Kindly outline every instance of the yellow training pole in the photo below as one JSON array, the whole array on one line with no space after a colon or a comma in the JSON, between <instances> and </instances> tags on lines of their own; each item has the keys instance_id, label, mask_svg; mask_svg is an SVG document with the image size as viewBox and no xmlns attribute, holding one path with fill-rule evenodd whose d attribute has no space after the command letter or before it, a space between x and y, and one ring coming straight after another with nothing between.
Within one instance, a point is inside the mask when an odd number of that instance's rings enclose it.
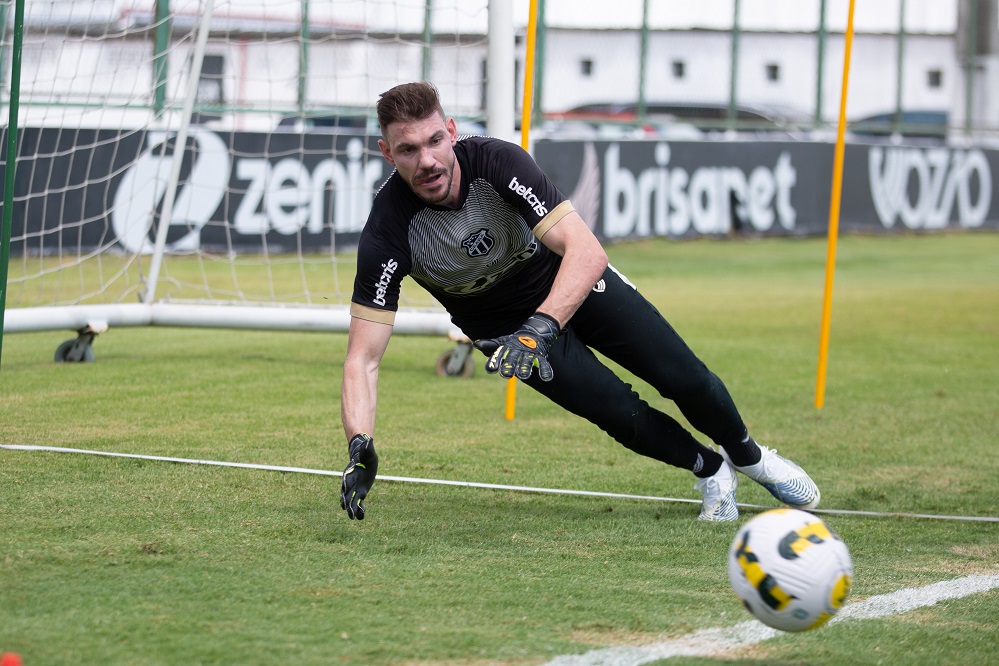
<instances>
[{"instance_id":1,"label":"yellow training pole","mask_svg":"<svg viewBox=\"0 0 999 666\"><path fill-rule=\"evenodd\" d=\"M835 150L829 218L824 300L823 306L815 403L816 408L820 409L824 406L825 385L828 357L829 331L830 326L832 293L834 278L842 186L842 176L845 147L846 114L848 83L854 27L853 25L855 0L850 0L845 40L844 63L837 140Z\"/></svg>"},{"instance_id":2,"label":"yellow training pole","mask_svg":"<svg viewBox=\"0 0 999 666\"><path fill-rule=\"evenodd\" d=\"M535 42L537 27L537 0L530 0L525 60L525 75L523 93L521 127L521 146L526 151L529 147L529 137L533 100L533 91L535 63ZM516 402L516 378L509 378L507 385L505 407L505 420L513 420L515 416Z\"/></svg>"}]
</instances>

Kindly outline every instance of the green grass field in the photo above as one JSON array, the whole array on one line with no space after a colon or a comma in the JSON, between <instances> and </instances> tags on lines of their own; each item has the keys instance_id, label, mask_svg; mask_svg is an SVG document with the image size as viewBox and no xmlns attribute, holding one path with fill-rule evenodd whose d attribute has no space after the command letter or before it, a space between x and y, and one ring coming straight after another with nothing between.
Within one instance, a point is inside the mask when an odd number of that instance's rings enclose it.
<instances>
[{"instance_id":1,"label":"green grass field","mask_svg":"<svg viewBox=\"0 0 999 666\"><path fill-rule=\"evenodd\" d=\"M700 524L695 503L571 496L380 481L369 497L365 522L350 522L339 508L337 477L52 453L0 450L0 650L20 653L26 666L70 664L351 664L427 666L537 665L562 655L615 646L643 646L750 619L730 589L724 562L738 524ZM800 462L821 486L824 509L999 517L999 234L970 234L842 238L839 247L825 407L814 406L825 255L825 239L627 243L610 247L611 260L648 296L731 389L755 438ZM55 364L51 355L68 332L6 335L0 369L0 442L335 470L347 463L338 414L345 335L165 329L114 329L98 337L94 364ZM592 427L521 387L514 421L503 420L504 382L478 369L472 379L437 378L433 361L451 344L442 339L395 337L381 368L377 440L383 475L696 499L692 475L631 454ZM670 658L669 664L995 664L999 592L994 590L883 618L843 622L804 634L786 635L711 658ZM999 574L999 523L831 514L824 517L851 548L856 573L851 601L973 574ZM740 502L773 506L765 491L746 481L739 489ZM649 401L676 415L675 408L635 381Z\"/></svg>"}]
</instances>

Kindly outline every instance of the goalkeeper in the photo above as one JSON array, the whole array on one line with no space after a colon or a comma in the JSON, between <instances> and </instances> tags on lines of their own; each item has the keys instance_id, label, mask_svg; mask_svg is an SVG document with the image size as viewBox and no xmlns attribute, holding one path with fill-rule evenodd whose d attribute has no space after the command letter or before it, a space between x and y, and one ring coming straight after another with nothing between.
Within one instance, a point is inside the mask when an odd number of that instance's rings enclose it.
<instances>
[{"instance_id":1,"label":"goalkeeper","mask_svg":"<svg viewBox=\"0 0 999 666\"><path fill-rule=\"evenodd\" d=\"M737 471L763 485L784 505L806 509L818 506L819 490L801 467L753 441L724 383L698 358L652 304L609 264L606 254L587 224L520 146L488 137L458 137L454 120L445 115L433 84L410 82L383 93L377 105L381 154L396 169L377 193L359 242L347 351L344 364L341 409L350 460L343 477L340 503L352 520L365 518L364 501L378 473L374 435L378 369L392 332L402 278L408 274L441 302L454 322L488 357L485 371L519 379L565 409L592 422L633 452L692 472L702 496L700 520L731 521L739 517L736 502ZM704 444L672 417L650 406L595 355L594 349L644 380L675 403L689 423L719 449Z\"/></svg>"}]
</instances>

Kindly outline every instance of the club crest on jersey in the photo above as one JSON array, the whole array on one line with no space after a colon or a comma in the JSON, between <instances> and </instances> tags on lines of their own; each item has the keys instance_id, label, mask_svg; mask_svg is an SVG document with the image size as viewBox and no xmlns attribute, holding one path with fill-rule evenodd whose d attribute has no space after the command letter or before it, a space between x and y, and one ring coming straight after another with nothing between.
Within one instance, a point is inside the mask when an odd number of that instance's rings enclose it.
<instances>
[{"instance_id":1,"label":"club crest on jersey","mask_svg":"<svg viewBox=\"0 0 999 666\"><path fill-rule=\"evenodd\" d=\"M482 228L468 236L461 244L466 250L470 257L479 257L488 254L495 244L495 239L489 234L487 229Z\"/></svg>"}]
</instances>

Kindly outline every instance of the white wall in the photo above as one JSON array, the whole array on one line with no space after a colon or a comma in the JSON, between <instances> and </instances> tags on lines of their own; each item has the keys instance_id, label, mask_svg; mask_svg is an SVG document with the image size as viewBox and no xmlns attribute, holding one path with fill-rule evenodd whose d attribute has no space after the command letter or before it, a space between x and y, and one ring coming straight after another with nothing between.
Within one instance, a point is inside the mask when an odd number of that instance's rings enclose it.
<instances>
[{"instance_id":1,"label":"white wall","mask_svg":"<svg viewBox=\"0 0 999 666\"><path fill-rule=\"evenodd\" d=\"M611 11L588 8L588 0L549 0L542 106L549 112L597 101L637 101L639 86L641 0L616 0ZM779 104L813 116L816 92L818 0L741 0L741 25L737 97L741 102ZM651 2L647 101L729 102L732 0L701 0L697 2ZM60 39L53 28L53 41L39 43L37 32L26 35L22 90L40 89L92 102L104 94L141 103L152 100L151 39ZM307 87L310 105L371 107L379 94L396 83L421 77L422 50L406 37L380 35L373 40L316 38L309 51L310 78ZM949 109L954 119L964 118L963 69L954 39L957 0L907 0L903 106L914 109ZM280 111L295 109L297 97L298 44L286 35L265 43L253 37L221 41L213 35L208 51L226 58L225 101ZM895 109L899 0L884 0L859 4L851 74L848 114L852 118ZM450 112L461 115L482 114L485 35L474 44L434 48L432 74ZM34 18L61 19L116 20L127 7L152 8L152 0L108 0L90 3L89 11L67 0L36 0L32 4ZM844 35L832 31L826 40L822 117L833 122L838 115ZM243 15L286 20L301 8L297 0L216 0L216 15ZM484 30L482 1L434 0L435 27L444 27L442 17L452 15L453 23ZM169 90L174 97L181 88L190 42L172 45ZM352 17L337 12L345 3L311 0L310 9L317 20L345 20ZM828 29L843 29L847 0L827 0ZM270 128L276 118L265 114L249 114L238 120L237 128ZM993 97L982 93L981 114L998 126ZM598 22L625 26L617 30L557 27ZM424 4L410 0L395 19L413 23L412 9ZM931 68L942 71L942 87L931 89L926 79ZM674 60L683 60L687 76L676 80L671 67ZM772 82L764 76L769 63L780 67L780 79ZM387 20L366 9L356 18L377 23ZM199 0L175 0L172 5L197 11ZM985 69L982 86L997 79L997 65ZM582 60L593 62L591 75L581 73ZM523 76L523 45L516 50ZM371 6L388 7L387 0L380 0Z\"/></svg>"},{"instance_id":2,"label":"white wall","mask_svg":"<svg viewBox=\"0 0 999 666\"><path fill-rule=\"evenodd\" d=\"M638 95L639 36L632 31L548 30L542 104L547 111L562 111L584 103L606 101L635 102ZM650 35L646 96L647 101L729 102L732 37L729 33L709 31L659 31ZM740 35L736 94L740 102L774 104L793 108L813 116L816 97L818 50L816 35L744 32ZM915 109L951 109L961 86L962 72L951 35L907 35L904 42L903 107ZM894 34L856 34L853 43L848 101L848 118L895 110L898 44ZM824 58L823 119L835 121L839 111L844 51L843 35L829 35ZM928 85L928 70L939 69L942 73L942 87L935 89ZM594 75L587 77L580 74L580 62L584 57L594 60ZM674 59L685 62L686 78L676 80L671 69ZM781 74L778 81L769 81L766 76L766 65L776 63Z\"/></svg>"}]
</instances>

